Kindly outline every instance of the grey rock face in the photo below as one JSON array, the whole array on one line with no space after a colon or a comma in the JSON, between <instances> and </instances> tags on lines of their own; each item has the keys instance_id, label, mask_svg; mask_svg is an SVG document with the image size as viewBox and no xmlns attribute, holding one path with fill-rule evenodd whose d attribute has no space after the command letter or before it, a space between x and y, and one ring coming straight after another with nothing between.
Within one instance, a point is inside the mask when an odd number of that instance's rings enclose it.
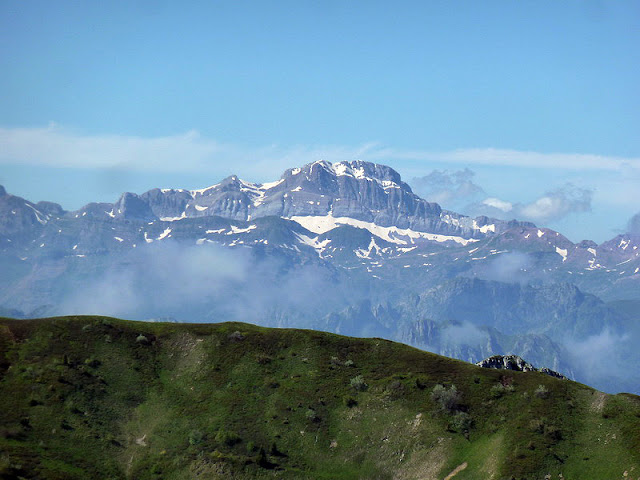
<instances>
[{"instance_id":1,"label":"grey rock face","mask_svg":"<svg viewBox=\"0 0 640 480\"><path fill-rule=\"evenodd\" d=\"M163 190L156 188L141 195L140 199L149 205L154 215L159 218L179 218L185 210L189 201L193 199L189 191L183 190Z\"/></svg>"},{"instance_id":2,"label":"grey rock face","mask_svg":"<svg viewBox=\"0 0 640 480\"><path fill-rule=\"evenodd\" d=\"M148 203L143 200L142 198L135 194L126 192L122 195L118 201L114 204L113 211L114 218L144 221L149 221L157 219Z\"/></svg>"},{"instance_id":3,"label":"grey rock face","mask_svg":"<svg viewBox=\"0 0 640 480\"><path fill-rule=\"evenodd\" d=\"M20 197L8 194L5 189L1 186L0 195L0 235L4 235L8 236L19 235L35 228L37 229L44 225L54 216L62 214L63 210L59 205L49 202L41 202L36 205Z\"/></svg>"},{"instance_id":4,"label":"grey rock face","mask_svg":"<svg viewBox=\"0 0 640 480\"><path fill-rule=\"evenodd\" d=\"M486 217L471 218L441 209L439 204L428 202L414 194L396 171L387 166L361 161L333 163L321 161L285 171L279 181L265 184L256 184L243 181L236 176L231 176L208 188L193 191L164 189L153 189L141 195L126 193L109 209L102 209L94 213L100 217L109 212L117 218L146 221L161 219L171 220L215 216L244 221L271 216L288 218L298 216L321 216L348 217L386 227L408 228L423 232L477 239L502 232L517 225L534 226L525 222L506 222ZM93 210L85 207L81 213L94 214Z\"/></svg>"},{"instance_id":5,"label":"grey rock face","mask_svg":"<svg viewBox=\"0 0 640 480\"><path fill-rule=\"evenodd\" d=\"M526 372L529 371L538 371L534 366L527 362L519 356L515 355L494 355L475 364L484 368L503 369Z\"/></svg>"},{"instance_id":6,"label":"grey rock face","mask_svg":"<svg viewBox=\"0 0 640 480\"><path fill-rule=\"evenodd\" d=\"M495 355L476 363L479 367L486 368L501 369L525 372L532 371L537 371L561 379L567 379L567 377L559 373L544 367L540 369L538 369L519 356L515 355Z\"/></svg>"},{"instance_id":7,"label":"grey rock face","mask_svg":"<svg viewBox=\"0 0 640 480\"><path fill-rule=\"evenodd\" d=\"M553 335L561 332L580 338L599 332L603 327L609 327L613 331L617 330L618 316L599 299L593 295L583 293L574 285L566 283L543 285L524 285L482 280L475 278L459 277L443 283L421 295L415 309L418 315L439 320L450 319L494 327L506 334L515 334L525 332Z\"/></svg>"}]
</instances>

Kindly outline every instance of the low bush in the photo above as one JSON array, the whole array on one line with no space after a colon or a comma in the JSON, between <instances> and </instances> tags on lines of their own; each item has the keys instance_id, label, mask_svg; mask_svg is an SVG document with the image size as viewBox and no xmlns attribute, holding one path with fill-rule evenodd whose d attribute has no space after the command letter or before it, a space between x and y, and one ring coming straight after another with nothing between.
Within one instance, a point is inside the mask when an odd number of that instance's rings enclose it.
<instances>
[{"instance_id":1,"label":"low bush","mask_svg":"<svg viewBox=\"0 0 640 480\"><path fill-rule=\"evenodd\" d=\"M190 445L198 445L203 442L204 437L203 433L198 430L194 430L190 432L188 436L188 440Z\"/></svg>"},{"instance_id":2,"label":"low bush","mask_svg":"<svg viewBox=\"0 0 640 480\"><path fill-rule=\"evenodd\" d=\"M453 385L448 389L442 385L438 384L433 389L431 393L431 398L439 407L441 409L445 411L455 411L459 405L460 395L455 385Z\"/></svg>"},{"instance_id":3,"label":"low bush","mask_svg":"<svg viewBox=\"0 0 640 480\"><path fill-rule=\"evenodd\" d=\"M357 376L351 379L350 382L351 387L358 391L365 391L368 389L368 385L364 380L363 376L361 375L357 375Z\"/></svg>"},{"instance_id":4,"label":"low bush","mask_svg":"<svg viewBox=\"0 0 640 480\"><path fill-rule=\"evenodd\" d=\"M223 444L231 447L241 442L241 438L233 432L226 431L226 430L222 428L218 430L218 431L215 437L215 441L220 444Z\"/></svg>"},{"instance_id":5,"label":"low bush","mask_svg":"<svg viewBox=\"0 0 640 480\"><path fill-rule=\"evenodd\" d=\"M450 422L450 429L461 433L465 433L469 431L473 425L473 421L471 417L468 413L459 411L453 416Z\"/></svg>"},{"instance_id":6,"label":"low bush","mask_svg":"<svg viewBox=\"0 0 640 480\"><path fill-rule=\"evenodd\" d=\"M343 399L343 404L349 408L350 408L354 407L358 405L358 403L356 399L350 396L345 396Z\"/></svg>"},{"instance_id":7,"label":"low bush","mask_svg":"<svg viewBox=\"0 0 640 480\"><path fill-rule=\"evenodd\" d=\"M534 394L536 397L545 399L549 397L549 391L545 386L540 384L536 389L534 392Z\"/></svg>"}]
</instances>

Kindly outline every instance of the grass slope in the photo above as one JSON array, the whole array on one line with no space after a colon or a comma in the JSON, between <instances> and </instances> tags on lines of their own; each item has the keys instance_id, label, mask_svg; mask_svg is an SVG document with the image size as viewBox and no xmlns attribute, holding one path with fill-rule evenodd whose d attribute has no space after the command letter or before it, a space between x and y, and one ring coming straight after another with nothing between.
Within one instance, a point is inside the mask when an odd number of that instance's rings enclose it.
<instances>
[{"instance_id":1,"label":"grass slope","mask_svg":"<svg viewBox=\"0 0 640 480\"><path fill-rule=\"evenodd\" d=\"M186 325L136 322L89 316L31 320L0 319L0 479L79 479L304 478L315 479L533 479L554 478L607 479L640 478L640 398L632 395L607 395L577 383L559 380L542 374L489 370L380 339L358 339L311 331L271 329L236 323Z\"/></svg>"}]
</instances>

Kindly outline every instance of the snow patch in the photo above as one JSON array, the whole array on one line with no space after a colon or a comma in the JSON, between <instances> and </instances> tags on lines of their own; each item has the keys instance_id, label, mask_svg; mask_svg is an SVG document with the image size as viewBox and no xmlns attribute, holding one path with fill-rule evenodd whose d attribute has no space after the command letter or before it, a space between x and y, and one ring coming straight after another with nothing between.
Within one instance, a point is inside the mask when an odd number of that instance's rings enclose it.
<instances>
[{"instance_id":1,"label":"snow patch","mask_svg":"<svg viewBox=\"0 0 640 480\"><path fill-rule=\"evenodd\" d=\"M302 234L294 233L300 243L304 244L311 247L315 249L321 258L323 253L327 246L331 241L330 239L326 239L322 241L318 241L318 237L312 238Z\"/></svg>"},{"instance_id":2,"label":"snow patch","mask_svg":"<svg viewBox=\"0 0 640 480\"><path fill-rule=\"evenodd\" d=\"M166 228L157 238L157 240L162 240L167 237L171 233L172 229L170 228Z\"/></svg>"},{"instance_id":3,"label":"snow patch","mask_svg":"<svg viewBox=\"0 0 640 480\"><path fill-rule=\"evenodd\" d=\"M161 217L160 220L163 221L170 221L168 222L180 220L186 218L186 213L184 210L181 215L182 216L176 217Z\"/></svg>"},{"instance_id":4,"label":"snow patch","mask_svg":"<svg viewBox=\"0 0 640 480\"><path fill-rule=\"evenodd\" d=\"M562 249L556 246L555 249L556 253L561 256L562 256L563 260L561 261L565 262L567 259L568 253L567 249Z\"/></svg>"},{"instance_id":5,"label":"snow patch","mask_svg":"<svg viewBox=\"0 0 640 480\"><path fill-rule=\"evenodd\" d=\"M348 217L334 217L329 215L327 216L293 216L289 218L313 233L320 234L324 233L342 225L348 225L367 230L371 233L389 242L401 245L415 244L415 240L424 240L440 242L452 241L464 245L479 241L476 239L466 239L456 236L442 235L399 228L394 226L390 227L383 227L370 222L358 220Z\"/></svg>"},{"instance_id":6,"label":"snow patch","mask_svg":"<svg viewBox=\"0 0 640 480\"><path fill-rule=\"evenodd\" d=\"M276 180L278 181L264 183L260 185L260 189L264 190L268 190L273 188L281 184L284 180L285 179L279 179L281 180Z\"/></svg>"},{"instance_id":7,"label":"snow patch","mask_svg":"<svg viewBox=\"0 0 640 480\"><path fill-rule=\"evenodd\" d=\"M474 219L473 224L473 229L478 230L482 233L486 233L491 232L495 233L496 229L495 224L491 224L480 226L479 227L477 223Z\"/></svg>"},{"instance_id":8,"label":"snow patch","mask_svg":"<svg viewBox=\"0 0 640 480\"><path fill-rule=\"evenodd\" d=\"M37 221L42 224L46 224L47 220L46 216L41 213L43 212L41 212L32 206L26 203L25 204L25 205L33 210L36 216ZM85 216L86 212L82 214Z\"/></svg>"},{"instance_id":9,"label":"snow patch","mask_svg":"<svg viewBox=\"0 0 640 480\"><path fill-rule=\"evenodd\" d=\"M119 242L123 242L123 239L120 237L114 236L114 239Z\"/></svg>"},{"instance_id":10,"label":"snow patch","mask_svg":"<svg viewBox=\"0 0 640 480\"><path fill-rule=\"evenodd\" d=\"M194 190L189 191L190 195L194 198L198 195L202 195L206 192L210 190L214 189L220 185L218 184L208 187L202 189Z\"/></svg>"},{"instance_id":11,"label":"snow patch","mask_svg":"<svg viewBox=\"0 0 640 480\"><path fill-rule=\"evenodd\" d=\"M374 238L372 238L369 245L367 249L358 249L353 252L360 258L370 258L372 252L375 250L375 255L379 256L382 249L377 245Z\"/></svg>"},{"instance_id":12,"label":"snow patch","mask_svg":"<svg viewBox=\"0 0 640 480\"><path fill-rule=\"evenodd\" d=\"M199 211L204 211L208 209L209 208L208 206L194 205L195 209Z\"/></svg>"},{"instance_id":13,"label":"snow patch","mask_svg":"<svg viewBox=\"0 0 640 480\"><path fill-rule=\"evenodd\" d=\"M231 225L231 227L230 225L231 231L226 234L229 235L242 233L246 233L257 228L257 226L255 225L251 225L246 228L239 228L235 226Z\"/></svg>"}]
</instances>

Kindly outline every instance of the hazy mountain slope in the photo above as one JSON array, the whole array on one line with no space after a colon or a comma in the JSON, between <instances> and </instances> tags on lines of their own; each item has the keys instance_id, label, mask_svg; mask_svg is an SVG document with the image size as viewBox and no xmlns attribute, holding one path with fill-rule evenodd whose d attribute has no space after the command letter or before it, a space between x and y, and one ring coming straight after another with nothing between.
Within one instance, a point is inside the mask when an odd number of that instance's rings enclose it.
<instances>
[{"instance_id":1,"label":"hazy mountain slope","mask_svg":"<svg viewBox=\"0 0 640 480\"><path fill-rule=\"evenodd\" d=\"M101 317L74 317L30 321L0 320L0 475L5 478L202 478L441 478L458 468L457 478L559 478L617 478L640 469L640 399L632 395L607 396L582 385L536 373L489 370L378 339L357 339L310 331L267 329L244 324L190 325L129 322Z\"/></svg>"},{"instance_id":2,"label":"hazy mountain slope","mask_svg":"<svg viewBox=\"0 0 640 480\"><path fill-rule=\"evenodd\" d=\"M461 215L419 198L391 167L367 162L317 162L286 170L277 181L256 185L233 176L202 190L154 189L140 195L126 192L115 203L91 203L71 213L50 202L33 203L0 190L0 307L15 317L95 313L139 319L173 318L193 322L214 321L220 318L272 326L314 328L355 335L377 335L472 361L496 353L515 353L611 392L629 390L638 393L640 364L639 331L628 314L606 308L601 301L640 301L640 239L627 233L600 245L587 241L575 244L558 232L527 223Z\"/></svg>"}]
</instances>

